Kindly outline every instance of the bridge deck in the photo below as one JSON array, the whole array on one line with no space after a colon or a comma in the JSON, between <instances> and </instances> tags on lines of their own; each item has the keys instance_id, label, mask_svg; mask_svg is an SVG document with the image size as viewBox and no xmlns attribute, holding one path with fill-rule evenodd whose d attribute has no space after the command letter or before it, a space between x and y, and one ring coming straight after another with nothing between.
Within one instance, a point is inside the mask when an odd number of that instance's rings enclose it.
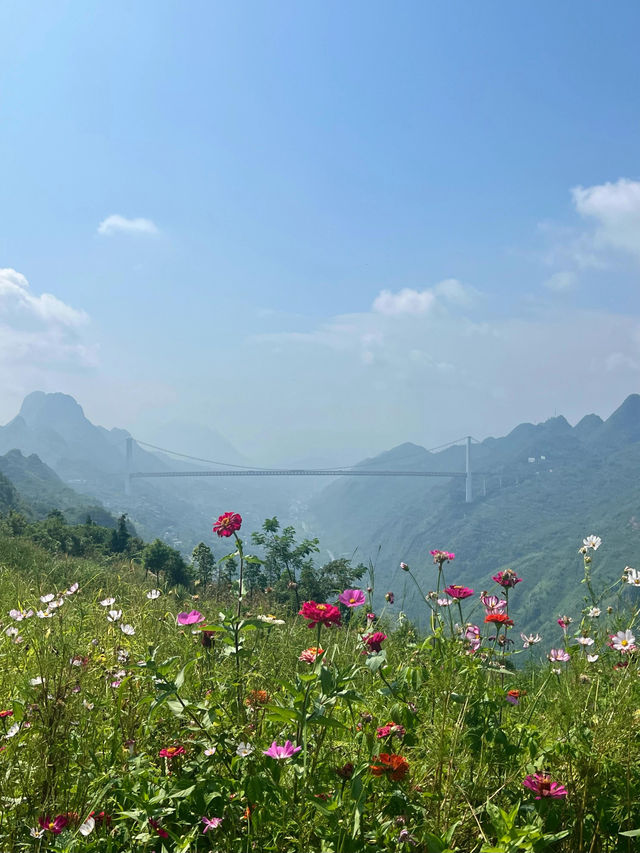
<instances>
[{"instance_id":1,"label":"bridge deck","mask_svg":"<svg viewBox=\"0 0 640 853\"><path fill-rule=\"evenodd\" d=\"M132 478L204 477L257 476L329 476L333 477L346 476L375 476L432 477L465 478L466 472L441 472L407 471L355 469L345 470L281 469L273 469L259 470L199 471L173 472L132 472L128 475Z\"/></svg>"}]
</instances>

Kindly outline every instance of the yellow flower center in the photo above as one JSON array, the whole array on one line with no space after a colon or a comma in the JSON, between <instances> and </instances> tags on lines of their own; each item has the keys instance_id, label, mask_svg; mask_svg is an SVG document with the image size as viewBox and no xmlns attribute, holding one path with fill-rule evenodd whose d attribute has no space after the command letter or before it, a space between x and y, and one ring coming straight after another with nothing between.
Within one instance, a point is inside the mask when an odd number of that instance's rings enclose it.
<instances>
[{"instance_id":1,"label":"yellow flower center","mask_svg":"<svg viewBox=\"0 0 640 853\"><path fill-rule=\"evenodd\" d=\"M327 606L323 604L319 604L317 607L317 609L323 611L327 609Z\"/></svg>"},{"instance_id":2,"label":"yellow flower center","mask_svg":"<svg viewBox=\"0 0 640 853\"><path fill-rule=\"evenodd\" d=\"M623 639L620 641L622 646L626 646L628 645L628 641L625 639Z\"/></svg>"}]
</instances>

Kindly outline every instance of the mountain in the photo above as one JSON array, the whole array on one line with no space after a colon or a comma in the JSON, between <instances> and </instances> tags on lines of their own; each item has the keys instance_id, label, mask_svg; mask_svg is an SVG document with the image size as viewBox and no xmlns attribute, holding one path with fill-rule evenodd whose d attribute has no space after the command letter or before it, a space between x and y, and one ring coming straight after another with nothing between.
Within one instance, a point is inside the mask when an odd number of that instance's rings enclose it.
<instances>
[{"instance_id":1,"label":"mountain","mask_svg":"<svg viewBox=\"0 0 640 853\"><path fill-rule=\"evenodd\" d=\"M447 580L482 590L491 585L490 577L500 568L513 567L524 580L514 595L514 612L522 629L534 628L565 609L576 615L575 591L582 576L582 560L577 552L584 536L596 532L605 542L594 558L594 580L602 585L619 577L625 566L640 561L640 484L636 475L640 462L640 396L632 395L605 421L591 414L573 427L561 416L539 424L521 424L503 438L489 438L472 448L475 499L466 504L464 479L343 478L327 488L309 505L311 527L333 554L351 554L357 544L357 558L375 562L378 604L387 588L394 591L400 607L417 620L424 617L425 609L399 564L402 560L416 569L426 594L436 580L428 550L439 548L455 551L456 561L447 567ZM431 455L422 447L404 444L361 464L371 468L464 471L464 448L459 445Z\"/></svg>"}]
</instances>

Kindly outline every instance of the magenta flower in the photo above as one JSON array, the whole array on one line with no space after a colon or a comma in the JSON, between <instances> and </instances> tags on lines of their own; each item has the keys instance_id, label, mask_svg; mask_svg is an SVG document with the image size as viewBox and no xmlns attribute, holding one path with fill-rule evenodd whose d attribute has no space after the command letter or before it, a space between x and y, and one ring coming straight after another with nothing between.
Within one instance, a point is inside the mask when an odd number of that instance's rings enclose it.
<instances>
[{"instance_id":1,"label":"magenta flower","mask_svg":"<svg viewBox=\"0 0 640 853\"><path fill-rule=\"evenodd\" d=\"M203 834L212 829L216 829L222 822L222 818L216 817L211 818L203 817L202 820L204 824Z\"/></svg>"},{"instance_id":2,"label":"magenta flower","mask_svg":"<svg viewBox=\"0 0 640 853\"><path fill-rule=\"evenodd\" d=\"M45 817L39 817L38 821L41 827L45 830L47 830L56 835L61 833L69 821L66 816L59 815L52 819L48 815Z\"/></svg>"},{"instance_id":3,"label":"magenta flower","mask_svg":"<svg viewBox=\"0 0 640 853\"><path fill-rule=\"evenodd\" d=\"M522 581L522 579L517 577L516 573L511 569L505 569L507 570L497 572L496 576L492 576L493 580L504 588L507 589L515 587L516 584Z\"/></svg>"},{"instance_id":4,"label":"magenta flower","mask_svg":"<svg viewBox=\"0 0 640 853\"><path fill-rule=\"evenodd\" d=\"M264 754L277 760L282 760L290 758L302 749L300 746L295 747L288 739L283 746L279 746L274 739L268 750L263 751Z\"/></svg>"},{"instance_id":5,"label":"magenta flower","mask_svg":"<svg viewBox=\"0 0 640 853\"><path fill-rule=\"evenodd\" d=\"M430 553L433 557L433 563L441 565L445 562L455 560L455 554L441 550L431 550Z\"/></svg>"},{"instance_id":6,"label":"magenta flower","mask_svg":"<svg viewBox=\"0 0 640 853\"><path fill-rule=\"evenodd\" d=\"M177 617L177 623L182 626L186 626L191 625L205 621L205 617L197 610L191 610L193 611L179 613Z\"/></svg>"},{"instance_id":7,"label":"magenta flower","mask_svg":"<svg viewBox=\"0 0 640 853\"><path fill-rule=\"evenodd\" d=\"M363 636L362 639L368 648L368 652L380 652L382 648L382 642L387 639L387 635L381 632L375 632L371 634Z\"/></svg>"},{"instance_id":8,"label":"magenta flower","mask_svg":"<svg viewBox=\"0 0 640 853\"><path fill-rule=\"evenodd\" d=\"M346 589L339 595L338 599L340 603L349 608L353 608L361 606L365 604L366 598L365 594L362 590L356 589Z\"/></svg>"},{"instance_id":9,"label":"magenta flower","mask_svg":"<svg viewBox=\"0 0 640 853\"><path fill-rule=\"evenodd\" d=\"M444 592L452 598L459 600L462 600L473 595L475 590L459 585L452 585L445 588Z\"/></svg>"},{"instance_id":10,"label":"magenta flower","mask_svg":"<svg viewBox=\"0 0 640 853\"><path fill-rule=\"evenodd\" d=\"M543 773L537 773L532 775L528 775L523 781L523 786L537 793L535 799L539 800L544 797L563 798L567 796L567 791L565 787L556 782L552 782L547 774Z\"/></svg>"}]
</instances>

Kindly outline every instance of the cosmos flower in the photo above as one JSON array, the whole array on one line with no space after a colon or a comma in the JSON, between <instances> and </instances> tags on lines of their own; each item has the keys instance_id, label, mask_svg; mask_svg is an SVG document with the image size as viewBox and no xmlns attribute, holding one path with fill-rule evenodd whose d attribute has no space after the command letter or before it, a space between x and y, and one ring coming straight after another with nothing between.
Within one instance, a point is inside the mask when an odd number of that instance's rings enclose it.
<instances>
[{"instance_id":1,"label":"cosmos flower","mask_svg":"<svg viewBox=\"0 0 640 853\"><path fill-rule=\"evenodd\" d=\"M135 634L135 630L133 626L129 624L121 624L120 626L121 630L124 634L128 636L132 636Z\"/></svg>"},{"instance_id":2,"label":"cosmos flower","mask_svg":"<svg viewBox=\"0 0 640 853\"><path fill-rule=\"evenodd\" d=\"M597 618L601 615L601 611L599 608L595 607L591 607L589 610L587 615L591 618Z\"/></svg>"},{"instance_id":3,"label":"cosmos flower","mask_svg":"<svg viewBox=\"0 0 640 853\"><path fill-rule=\"evenodd\" d=\"M24 611L20 609L11 609L9 612L9 616L16 621L20 622L34 615L34 611L31 609L27 611Z\"/></svg>"},{"instance_id":4,"label":"cosmos flower","mask_svg":"<svg viewBox=\"0 0 640 853\"><path fill-rule=\"evenodd\" d=\"M187 626L203 622L205 618L198 610L193 610L189 612L182 612L177 615L177 624L183 626Z\"/></svg>"},{"instance_id":5,"label":"cosmos flower","mask_svg":"<svg viewBox=\"0 0 640 853\"><path fill-rule=\"evenodd\" d=\"M635 650L635 637L630 629L626 630L617 632L617 634L610 637L611 641L611 647L616 650L623 652L629 652Z\"/></svg>"},{"instance_id":6,"label":"cosmos flower","mask_svg":"<svg viewBox=\"0 0 640 853\"><path fill-rule=\"evenodd\" d=\"M600 546L602 542L600 537L592 534L583 539L583 548L587 550L590 549L597 550Z\"/></svg>"},{"instance_id":7,"label":"cosmos flower","mask_svg":"<svg viewBox=\"0 0 640 853\"><path fill-rule=\"evenodd\" d=\"M146 595L146 597L150 600L155 600L161 596L161 591L157 589L151 589Z\"/></svg>"},{"instance_id":8,"label":"cosmos flower","mask_svg":"<svg viewBox=\"0 0 640 853\"><path fill-rule=\"evenodd\" d=\"M238 513L226 512L220 516L213 526L213 532L217 534L220 537L229 537L241 529L242 518Z\"/></svg>"},{"instance_id":9,"label":"cosmos flower","mask_svg":"<svg viewBox=\"0 0 640 853\"><path fill-rule=\"evenodd\" d=\"M149 818L148 822L150 826L154 829L159 836L165 839L169 837L169 833L159 825L158 821L152 818Z\"/></svg>"},{"instance_id":10,"label":"cosmos flower","mask_svg":"<svg viewBox=\"0 0 640 853\"><path fill-rule=\"evenodd\" d=\"M561 615L557 620L557 622L562 628L565 633L569 625L573 622L572 618L566 615Z\"/></svg>"},{"instance_id":11,"label":"cosmos flower","mask_svg":"<svg viewBox=\"0 0 640 853\"><path fill-rule=\"evenodd\" d=\"M567 796L567 791L565 787L556 782L551 782L550 778L546 773L541 772L528 775L523 781L522 785L536 793L536 800L546 797L559 798L563 798Z\"/></svg>"},{"instance_id":12,"label":"cosmos flower","mask_svg":"<svg viewBox=\"0 0 640 853\"><path fill-rule=\"evenodd\" d=\"M246 757L250 755L254 750L253 746L248 743L240 742L236 750L236 754L240 757Z\"/></svg>"},{"instance_id":13,"label":"cosmos flower","mask_svg":"<svg viewBox=\"0 0 640 853\"><path fill-rule=\"evenodd\" d=\"M523 633L521 633L521 637L523 641L523 648L527 648L531 645L536 644L541 641L541 637L538 633L534 634L526 635Z\"/></svg>"},{"instance_id":14,"label":"cosmos flower","mask_svg":"<svg viewBox=\"0 0 640 853\"><path fill-rule=\"evenodd\" d=\"M565 662L570 660L570 654L563 649L551 649L549 653L548 658L551 662Z\"/></svg>"},{"instance_id":15,"label":"cosmos flower","mask_svg":"<svg viewBox=\"0 0 640 853\"><path fill-rule=\"evenodd\" d=\"M631 585L640 586L640 571L637 570L630 567L625 567L625 574L626 582Z\"/></svg>"},{"instance_id":16,"label":"cosmos flower","mask_svg":"<svg viewBox=\"0 0 640 853\"><path fill-rule=\"evenodd\" d=\"M339 602L350 609L364 605L366 601L365 593L359 589L345 589L338 597Z\"/></svg>"},{"instance_id":17,"label":"cosmos flower","mask_svg":"<svg viewBox=\"0 0 640 853\"><path fill-rule=\"evenodd\" d=\"M452 603L453 605L453 599L452 599L444 597L442 598L437 598L437 602L438 606L442 607L446 607L451 605Z\"/></svg>"},{"instance_id":18,"label":"cosmos flower","mask_svg":"<svg viewBox=\"0 0 640 853\"><path fill-rule=\"evenodd\" d=\"M56 835L60 834L67 824L68 822L67 818L63 815L59 815L52 819L48 814L46 817L39 817L38 822L42 829L50 832Z\"/></svg>"},{"instance_id":19,"label":"cosmos flower","mask_svg":"<svg viewBox=\"0 0 640 853\"><path fill-rule=\"evenodd\" d=\"M319 624L329 627L333 625L340 626L341 622L341 615L338 607L334 605L321 603L319 604L314 601L308 601L303 603L302 607L298 614L308 620L308 627L311 628Z\"/></svg>"},{"instance_id":20,"label":"cosmos flower","mask_svg":"<svg viewBox=\"0 0 640 853\"><path fill-rule=\"evenodd\" d=\"M111 597L109 597L99 602L100 605L104 607L111 607L115 602L115 598Z\"/></svg>"},{"instance_id":21,"label":"cosmos flower","mask_svg":"<svg viewBox=\"0 0 640 853\"><path fill-rule=\"evenodd\" d=\"M40 597L40 601L45 604L47 604L51 602L55 598L55 594L48 594Z\"/></svg>"},{"instance_id":22,"label":"cosmos flower","mask_svg":"<svg viewBox=\"0 0 640 853\"><path fill-rule=\"evenodd\" d=\"M584 647L586 646L590 646L594 644L594 640L593 638L581 636L576 638L576 642L580 645Z\"/></svg>"},{"instance_id":23,"label":"cosmos flower","mask_svg":"<svg viewBox=\"0 0 640 853\"><path fill-rule=\"evenodd\" d=\"M107 621L112 622L117 622L122 616L122 610L110 610L107 615Z\"/></svg>"},{"instance_id":24,"label":"cosmos flower","mask_svg":"<svg viewBox=\"0 0 640 853\"><path fill-rule=\"evenodd\" d=\"M599 654L588 654L587 653L586 658L589 663L592 663L598 660L599 656Z\"/></svg>"},{"instance_id":25,"label":"cosmos flower","mask_svg":"<svg viewBox=\"0 0 640 853\"><path fill-rule=\"evenodd\" d=\"M75 594L79 589L79 584L75 581L68 589L64 591L63 595L68 596Z\"/></svg>"},{"instance_id":26,"label":"cosmos flower","mask_svg":"<svg viewBox=\"0 0 640 853\"><path fill-rule=\"evenodd\" d=\"M203 833L205 833L211 829L215 829L219 827L222 822L222 818L216 817L211 818L203 817L202 818L204 825Z\"/></svg>"},{"instance_id":27,"label":"cosmos flower","mask_svg":"<svg viewBox=\"0 0 640 853\"><path fill-rule=\"evenodd\" d=\"M93 816L90 815L79 827L78 829L79 833L85 837L91 834L95 828L96 822Z\"/></svg>"},{"instance_id":28,"label":"cosmos flower","mask_svg":"<svg viewBox=\"0 0 640 853\"><path fill-rule=\"evenodd\" d=\"M294 747L293 743L287 740L283 746L278 745L275 739L268 750L264 750L262 754L277 760L282 760L290 758L302 749L301 745Z\"/></svg>"},{"instance_id":29,"label":"cosmos flower","mask_svg":"<svg viewBox=\"0 0 640 853\"><path fill-rule=\"evenodd\" d=\"M260 621L266 624L271 625L281 625L285 624L285 620L277 618L271 614L270 614L256 616L256 618Z\"/></svg>"}]
</instances>

